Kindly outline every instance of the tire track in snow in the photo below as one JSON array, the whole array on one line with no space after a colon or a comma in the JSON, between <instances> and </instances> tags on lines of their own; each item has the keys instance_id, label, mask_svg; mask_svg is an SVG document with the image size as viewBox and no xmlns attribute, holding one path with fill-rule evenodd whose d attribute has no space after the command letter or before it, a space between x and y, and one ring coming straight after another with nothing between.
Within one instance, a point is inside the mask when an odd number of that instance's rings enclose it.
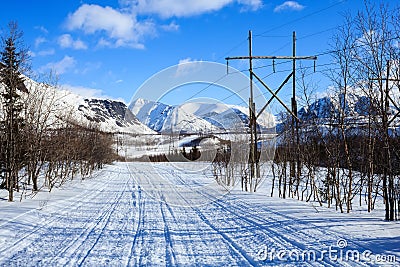
<instances>
[{"instance_id":1,"label":"tire track in snow","mask_svg":"<svg viewBox=\"0 0 400 267\"><path fill-rule=\"evenodd\" d=\"M221 231L209 221L206 217L198 208L192 207L192 209L196 211L197 214L204 223L205 223L212 229L217 233L222 236L226 244L232 248L244 258L250 266L260 266L258 262L250 256L248 255L246 251L241 248L236 242L225 233ZM241 266L243 266L242 263Z\"/></svg>"},{"instance_id":2,"label":"tire track in snow","mask_svg":"<svg viewBox=\"0 0 400 267\"><path fill-rule=\"evenodd\" d=\"M174 187L172 187L176 195L179 195L182 200L193 210L201 220L223 238L224 242L238 255L246 260L248 264L252 266L256 266L260 264L260 263L247 254L247 252L238 244L226 233L222 231L216 226L201 212L199 208L193 207L188 199L184 196ZM185 180L181 177L179 172L175 171L170 171L163 166L157 166L153 167L155 168L164 170L164 175L172 176L180 180L179 184L187 187L201 195L207 199L206 203L210 203L214 206L216 206L215 203L220 200L213 195L206 194L198 189L202 186L196 187L187 184ZM258 229L262 235L266 235L269 239L274 241L279 244L281 249L291 247L294 249L297 248L290 242L282 239L277 235L271 235L271 233L266 231L265 227L258 224L251 220L247 220L246 225L251 225L253 229ZM225 212L219 214L232 214L233 218L237 217L235 213L230 210L225 210ZM234 225L236 226L241 225L245 225L243 222L236 219Z\"/></svg>"},{"instance_id":3,"label":"tire track in snow","mask_svg":"<svg viewBox=\"0 0 400 267\"><path fill-rule=\"evenodd\" d=\"M46 208L51 207L55 207L61 203L70 202L70 204L62 208L59 213L61 215L54 216L43 224L39 220L32 230L20 238L15 241L9 246L1 251L0 252L0 259L4 260L6 259L10 259L20 251L35 242L40 236L31 240L29 238L33 236L46 228L47 229L56 223L62 215L67 214L72 208L76 209L81 207L85 204L81 202L70 201L75 200L82 198L87 191L82 192L82 193L70 198L63 200L51 205L46 206ZM100 185L100 187L95 189L104 192L109 183L104 183L100 182L95 185ZM13 219L16 219L21 216L27 214L31 212L38 211L38 209L34 209L36 210L29 211ZM9 223L13 223L13 220L11 220L1 225L1 227L5 227L5 225ZM95 198L95 195L91 195L88 199L90 200ZM24 246L20 245L24 244Z\"/></svg>"},{"instance_id":4,"label":"tire track in snow","mask_svg":"<svg viewBox=\"0 0 400 267\"><path fill-rule=\"evenodd\" d=\"M46 205L46 208L53 207L55 207L61 203L70 203L61 210L68 210L70 206L74 205L75 202L72 200L79 199L86 193L85 191L81 192L81 193L65 199L56 201L55 203L49 204ZM37 212L43 209L43 207L37 207L39 208L32 209L17 216L16 217L7 219L6 221L0 224L0 229L2 228L9 223L12 223L19 218L23 217L31 213L36 212ZM93 175L88 178L83 179L82 181L84 180L88 180L95 179L99 176L97 175ZM96 185L100 185L103 189L105 187L104 182L101 182L97 181ZM47 201L51 199L49 199L44 200ZM109 171L104 171L107 172L111 172Z\"/></svg>"},{"instance_id":5,"label":"tire track in snow","mask_svg":"<svg viewBox=\"0 0 400 267\"><path fill-rule=\"evenodd\" d=\"M189 229L187 225L185 233L190 238L184 241L184 245L182 248L182 240L177 239L176 244L177 247L181 242L181 249L185 249L187 255L194 255L193 248L197 248L201 246L195 244L196 241L201 242L204 247L209 249L210 245L205 238L201 238L195 241L193 237L199 236L199 233L203 233L203 230L201 229L199 224L193 224L193 222L189 222L190 226L197 225L197 229ZM165 195L160 193L162 192L164 193L169 192L165 187L163 191L158 190L160 197L160 201L164 204L167 209L168 213L179 230L178 231L182 231L183 224L187 223L187 221L179 221L175 215L175 213L165 197ZM181 193L176 191L176 184L168 184L168 186L173 188L172 191L174 191L176 196L181 196L181 202L180 211L184 213L180 214L185 218L193 218L194 213L193 210L187 207L188 201L184 199ZM198 266L204 265L198 257L191 257L190 260L191 264ZM185 262L184 256L182 254L178 257ZM149 181L149 177L146 175L147 181ZM157 188L156 187L153 183L153 188ZM161 174L157 172L157 175L161 175ZM167 213L163 216L166 217ZM207 228L210 227L206 224ZM177 234L177 232L172 233ZM178 261L175 259L176 263ZM189 212L190 209L192 212ZM182 204L185 203L185 205Z\"/></svg>"},{"instance_id":6,"label":"tire track in snow","mask_svg":"<svg viewBox=\"0 0 400 267\"><path fill-rule=\"evenodd\" d=\"M317 244L319 238L326 242L322 234L337 236L334 231L314 230L315 225L265 207L260 203L254 203L250 200L244 200L236 195L229 196L225 199L218 199L214 194L192 185L196 175L178 171L170 172L168 168L159 164L155 167L166 171L160 174L170 183L155 179L149 170L138 165L131 165L136 174L133 175L127 163L128 177L113 178L114 183L105 179L97 184L98 188L103 185L103 190L93 189L97 192L86 191L85 201L73 203L61 210L66 212L53 218L65 226L69 219L63 215L73 208L85 206L92 207L89 214L98 214L99 216L75 212L76 216L75 224L79 227L69 236L81 235L70 242L70 238L61 232L50 236L51 224L44 228L46 236L42 241L39 237L32 240L37 251L16 255L31 265L95 265L96 256L102 252L101 248L107 248L108 229L125 229L126 224L131 223L130 232L121 241L125 246L122 254L117 255L124 257L119 263L106 255L111 262L99 262L99 265L125 265L130 266L151 265L214 265L227 264L249 266L259 266L271 264L284 266L292 264L331 266L343 266L344 262L316 262L312 263L276 261L261 262L254 254L254 246L251 242L258 244L273 241L280 247L290 249L302 249ZM29 257L45 254L41 251L52 249L51 236L63 239L56 242L64 247L70 245L61 260L47 258L52 253L46 252L46 259L37 257ZM206 199L208 206L195 207L191 201L191 196L197 197L197 195ZM155 197L161 201L153 201L152 194L143 194L147 184ZM111 219L122 215L124 226L119 225L117 220ZM151 262L156 255L162 257L163 262ZM179 189L182 184L194 192ZM217 257L221 260L213 264L209 260ZM132 209L128 216L124 212L125 207ZM95 217L97 226L89 221ZM108 186L113 187L112 191L105 191ZM18 262L11 260L8 265ZM152 251L153 246L160 250ZM124 172L121 167L120 176ZM141 188L139 180L144 184ZM175 203L182 206L175 207ZM80 212L87 210L81 208ZM48 259L51 264L47 264Z\"/></svg>"},{"instance_id":7,"label":"tire track in snow","mask_svg":"<svg viewBox=\"0 0 400 267\"><path fill-rule=\"evenodd\" d=\"M277 211L272 209L258 206L259 209L273 215L286 219L288 223L282 224L282 220L280 220L272 216L268 216L269 220L272 220L276 223L281 225L281 229L285 231L279 235L284 235L290 233L290 237L296 237L298 242L302 241L303 242L308 242L309 246L315 244L309 242L311 236L311 240L318 241L321 243L321 241L326 241L322 244L332 243L330 244L336 244L338 240L344 239L349 244L353 244L353 247L346 246L347 249L356 250L361 251L362 248L365 251L369 249L353 241L349 241L340 236L341 235L336 232L324 229L323 231L313 224ZM250 209L255 211L254 208L249 205L240 204L235 203L236 207L240 207L240 210L243 212ZM262 222L268 222L265 219L255 212L254 212L252 217ZM305 233L300 230L307 230L309 228L320 233L315 236L315 232L310 233L310 232ZM358 262L358 266L374 266L366 262ZM288 226L293 224L294 221L296 226L303 226L296 229ZM330 240L320 240L321 236L329 237ZM352 266L348 263L344 262L339 265Z\"/></svg>"},{"instance_id":8,"label":"tire track in snow","mask_svg":"<svg viewBox=\"0 0 400 267\"><path fill-rule=\"evenodd\" d=\"M216 233L221 236L224 242L236 255L245 260L245 262L241 262L239 266L244 266L244 263L247 263L248 266L260 266L258 262L250 256L249 256L245 250L244 250L231 238L228 235L221 231L209 221L205 215L197 208L192 206L189 200L185 197L173 186L170 187L175 191L176 195L179 195L182 200L187 203L188 207L190 207L197 215L203 223L204 223ZM192 188L188 186L184 180L180 177L179 177L183 184L188 188ZM172 175L180 176L175 171ZM212 202L216 199L208 199ZM155 167L156 168L159 166Z\"/></svg>"},{"instance_id":9,"label":"tire track in snow","mask_svg":"<svg viewBox=\"0 0 400 267\"><path fill-rule=\"evenodd\" d=\"M170 195L164 193L174 192L173 196L180 196L180 201L187 206L188 204L188 200L182 197L179 192L175 192L175 186L171 186L169 183L165 184L164 183L158 184L159 180L153 176L151 176L152 171L145 169L134 169L138 180L143 183L149 192L145 195L148 196L155 202L151 202L152 206L156 204L160 206L161 218L164 222L163 234L165 243L164 247L165 257L165 265L173 265L172 261L173 259L176 265L183 264L190 262L192 264L199 261L199 257L194 256L193 251L187 249L199 247L194 242L195 240L191 239L185 240L185 245L180 249L185 249L190 258L189 262L182 254L180 254L179 261L168 251L171 247L174 251L175 244L172 237L178 233L172 232L168 224L167 214L171 216L178 229L182 230L182 227L186 221L181 222L177 220L172 209L168 203L168 199L165 198ZM210 233L213 235L218 235L218 233L214 231L196 215L195 211L188 207L183 209L185 214L184 218L197 218L198 223L193 224L193 220L191 220L190 225L206 226L207 230L201 230L199 228L194 232L196 237L200 234L205 232ZM221 238L221 241L234 253L236 257L235 259L243 259L243 256L232 248L226 241ZM210 249L210 243L207 243L207 238L201 238L196 242L201 242L204 244L202 247ZM136 262L140 265L147 255L142 254ZM168 228L166 236L165 234L165 227ZM206 254L205 257L210 257L212 254ZM204 265L204 263L196 263L196 265ZM230 258L231 263L234 258ZM189 209L193 212L188 213ZM192 246L187 244L192 243ZM179 239L176 241L179 243ZM164 207L165 204L166 210Z\"/></svg>"},{"instance_id":10,"label":"tire track in snow","mask_svg":"<svg viewBox=\"0 0 400 267\"><path fill-rule=\"evenodd\" d=\"M266 225L270 225L271 221L267 220L263 220L264 224L259 223L252 219L249 219L256 216L255 212L250 214L248 209L245 213L239 213L237 209L233 210L230 209L225 206L217 201L213 203L213 204L218 206L224 210L224 212L230 213L237 218L233 221L240 225L241 221L245 221L250 224L254 226L261 231L267 231L270 238L274 241L274 245L278 244L283 249L288 251L290 250L307 251L309 248L302 242L300 242L291 238L288 238L287 233L282 233L278 231L273 228L266 228ZM332 263L324 262L323 266L337 266L339 265ZM311 266L316 264L319 265L323 263L303 263ZM274 222L279 223L278 220L274 220ZM296 232L294 229L292 232ZM306 238L302 241L307 240ZM339 266L342 266L341 263Z\"/></svg>"},{"instance_id":11,"label":"tire track in snow","mask_svg":"<svg viewBox=\"0 0 400 267\"><path fill-rule=\"evenodd\" d=\"M99 241L103 236L103 234L105 230L109 223L112 216L116 211L116 207L120 205L122 198L123 195L127 192L127 188L128 188L130 193L134 189L130 187L131 181L130 177L125 185L123 190L117 199L117 201L114 205L110 206L111 210L111 212L110 213L108 209L109 214L106 219L104 225L97 236L94 243L93 244L87 251L85 255L82 259L79 260L79 262L78 266L82 266L82 265L88 257ZM95 227L91 230L91 231L88 236L93 233L94 233ZM85 241L83 241L82 244L83 245Z\"/></svg>"},{"instance_id":12,"label":"tire track in snow","mask_svg":"<svg viewBox=\"0 0 400 267\"><path fill-rule=\"evenodd\" d=\"M134 236L130 250L128 259L126 265L127 266L138 265L138 262L140 262L140 256L139 254L139 258L135 258L134 261L133 260L135 247L138 245L139 239L142 235L143 237L143 228L145 223L144 218L146 204L145 201L142 196L142 190L139 184L138 189L138 196L136 199L137 215L135 218L135 222L137 222L136 230L135 231ZM135 264L132 264L132 260L134 263Z\"/></svg>"},{"instance_id":13,"label":"tire track in snow","mask_svg":"<svg viewBox=\"0 0 400 267\"><path fill-rule=\"evenodd\" d=\"M164 225L164 235L166 242L165 251L166 249L166 264L169 266L175 265L176 263L176 258L175 253L172 242L169 228L167 222L163 206L164 203L167 206L166 202L164 202L162 201L161 200L160 204L160 208ZM164 201L165 201L165 199L166 198L162 197L162 200L164 199Z\"/></svg>"},{"instance_id":14,"label":"tire track in snow","mask_svg":"<svg viewBox=\"0 0 400 267\"><path fill-rule=\"evenodd\" d=\"M134 205L137 209L135 219L137 223L135 232L131 247L129 252L129 256L127 261L126 266L138 265L140 266L142 262L141 251L139 251L139 254L136 258L134 254L135 250L135 247L137 247L139 243L139 238L142 238L142 246L144 242L143 237L145 221L146 203L145 198L143 195L143 191L140 185L136 179L129 165L126 163L126 167L132 180L134 181L137 189L138 197L135 196L135 205ZM135 192L131 193L134 194Z\"/></svg>"},{"instance_id":15,"label":"tire track in snow","mask_svg":"<svg viewBox=\"0 0 400 267\"><path fill-rule=\"evenodd\" d=\"M115 210L115 208L120 202L122 195L126 192L126 188L129 183L129 179L125 184L122 192L116 194L113 198L109 198L109 199L102 209L100 214L94 221L96 222L88 228L83 227L84 230L77 236L73 240L54 256L53 260L49 265L59 263L61 259L66 259L69 261L63 264L72 266L81 265L84 261L80 258L86 259L87 256L96 244L96 242L99 238L109 222L111 217ZM95 231L98 227L100 225L100 232L91 247L87 252L85 256L80 256L86 251L81 247L88 245L89 237L96 234ZM101 194L94 194L96 198ZM90 221L85 224L90 224ZM121 174L119 172L118 176Z\"/></svg>"},{"instance_id":16,"label":"tire track in snow","mask_svg":"<svg viewBox=\"0 0 400 267\"><path fill-rule=\"evenodd\" d=\"M176 258L170 233L165 214L163 206L164 201L159 201L160 207L161 216L163 221L164 227L165 250L165 261L167 266L177 265L176 264ZM152 182L152 178L148 177L148 173L137 171L137 173L141 173L146 179L149 184L151 184L152 188L156 190L156 186ZM138 226L138 228L143 229L144 223L145 223L144 218L144 209L141 209L141 222ZM164 196L163 196L159 190L157 190L160 200L163 199L165 200ZM137 239L137 235L140 233L143 238L142 230L140 231L142 232L138 232L135 236L134 244ZM140 266L142 263L142 257L139 257L138 261ZM169 211L171 209L166 205ZM130 263L130 259L128 262L128 267ZM132 251L134 246L133 244L132 249Z\"/></svg>"},{"instance_id":17,"label":"tire track in snow","mask_svg":"<svg viewBox=\"0 0 400 267\"><path fill-rule=\"evenodd\" d=\"M286 219L291 221L290 226L284 226L284 231L268 228L268 231L274 233L275 240L279 243L283 240L286 244L282 247L286 249L289 247L294 245L302 251L306 251L311 249L303 243L307 241L310 246L320 242L320 237L323 236L335 237L337 239L330 240L335 242L340 239L338 233L326 230L323 232L315 225L302 221L299 219L283 214L271 209L260 208L262 210ZM254 225L261 230L265 230L265 227L260 223L248 217L254 218L265 224L271 224L271 220L275 223L283 226L279 219L268 216L268 220L258 215L258 211L253 208L249 205L239 204L235 202L234 204L230 203L229 205L219 199L215 199L215 197L202 191L196 190L198 192L209 199L213 205L216 205L235 216ZM303 225L307 227L312 226L312 229L322 232L321 234L316 236L310 236L310 233L303 233L297 228L293 227L293 225ZM320 263L326 266L352 266L352 263L346 262L328 261L324 261ZM353 242L349 242L356 246L348 249L358 249L360 252L360 248L369 249ZM365 262L356 262L360 266L373 266ZM184 179L178 175L177 175L181 182L185 183ZM250 217L249 215L249 209L253 211ZM236 221L239 226L241 224L237 221ZM319 262L315 262L315 264L319 264ZM228 208L228 206L234 208ZM236 211L240 211L240 214ZM279 236L279 239L275 238ZM300 228L300 230L304 228Z\"/></svg>"},{"instance_id":18,"label":"tire track in snow","mask_svg":"<svg viewBox=\"0 0 400 267\"><path fill-rule=\"evenodd\" d=\"M195 189L198 193L202 195L208 199L211 205L218 206L224 210L224 211L233 215L232 219L233 218L239 218L243 221L245 221L249 224L254 226L269 237L271 239L275 241L275 243L280 244L280 247L287 249L291 247L294 249L302 249L304 252L307 248L301 243L295 242L287 238L287 236L283 234L279 234L275 231L271 229L266 229L265 226L260 224L249 218L249 213L246 209L244 214L240 214L233 210L226 207L225 205L221 204L222 201L214 196L199 190ZM218 230L218 228L211 223L204 215L198 215L201 216L208 221L204 221L220 233L227 241L232 243L233 246L247 254L239 245L235 243L233 239L226 234ZM184 184L188 186L184 179L177 173L174 175ZM243 225L240 220L234 220L234 225ZM249 256L256 266L261 264ZM336 264L332 265L333 264L327 265L330 263L325 263L324 266L337 266ZM201 211L197 208L191 207L199 212ZM269 224L272 222L264 220L264 222ZM271 231L275 235L270 235ZM309 263L307 265L315 265ZM267 233L264 231L268 230ZM250 215L253 216L254 214Z\"/></svg>"}]
</instances>

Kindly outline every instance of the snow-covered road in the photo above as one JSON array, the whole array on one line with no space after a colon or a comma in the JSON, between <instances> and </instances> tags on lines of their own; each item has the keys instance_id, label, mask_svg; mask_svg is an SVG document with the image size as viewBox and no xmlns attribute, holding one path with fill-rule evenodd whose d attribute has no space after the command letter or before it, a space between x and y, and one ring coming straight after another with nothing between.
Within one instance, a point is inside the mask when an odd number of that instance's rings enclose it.
<instances>
[{"instance_id":1,"label":"snow-covered road","mask_svg":"<svg viewBox=\"0 0 400 267\"><path fill-rule=\"evenodd\" d=\"M1 204L0 235L0 266L193 266L262 266L266 265L297 266L345 266L376 265L377 256L396 256L399 265L400 250L399 227L394 224L383 222L379 219L361 218L329 212L301 202L268 197L261 193L249 194L235 190L228 192L214 185L211 178L196 172L186 172L178 168L164 164L134 163L118 163L101 172L95 177L56 192L49 199L39 198L37 202L25 208L18 208L18 203ZM360 223L366 220L379 231L366 233L359 231ZM385 264L392 265L388 259Z\"/></svg>"}]
</instances>

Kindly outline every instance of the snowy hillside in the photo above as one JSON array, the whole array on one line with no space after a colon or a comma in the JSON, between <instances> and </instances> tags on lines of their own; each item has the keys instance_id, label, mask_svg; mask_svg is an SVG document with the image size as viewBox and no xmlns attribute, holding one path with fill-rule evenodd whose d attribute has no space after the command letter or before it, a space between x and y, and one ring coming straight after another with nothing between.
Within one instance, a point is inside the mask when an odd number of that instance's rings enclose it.
<instances>
[{"instance_id":1,"label":"snowy hillside","mask_svg":"<svg viewBox=\"0 0 400 267\"><path fill-rule=\"evenodd\" d=\"M248 115L249 111L247 107L240 106L236 105L230 105L218 103L187 103L183 105L182 104L182 108L189 113L192 113L216 125L222 125L224 129L236 129L241 126L242 127L247 127L249 122L249 117ZM265 111L257 120L262 130L269 130L275 127L275 119L273 115Z\"/></svg>"},{"instance_id":2,"label":"snowy hillside","mask_svg":"<svg viewBox=\"0 0 400 267\"><path fill-rule=\"evenodd\" d=\"M379 103L358 90L354 90L357 92L348 93L345 100L342 94L335 94L317 99L308 106L299 109L298 114L300 121L306 125L312 122L322 127L330 125L336 121L340 116L344 115L344 121L348 124L348 128L352 126L354 133L359 134L358 127L361 127L367 123L369 113L372 117L377 116L376 121L379 121ZM399 111L395 106L391 105L389 108L389 119L393 118L395 114ZM283 128L283 124L281 120L277 125L277 132L281 132ZM394 125L399 125L400 118L394 118Z\"/></svg>"},{"instance_id":3,"label":"snowy hillside","mask_svg":"<svg viewBox=\"0 0 400 267\"><path fill-rule=\"evenodd\" d=\"M197 132L218 131L220 127L217 127L211 123L187 111L181 107L176 107L157 102L142 99L138 99L130 105L129 108L136 117L143 123L153 130L159 132L164 132L168 133L172 131L177 132Z\"/></svg>"},{"instance_id":4,"label":"snowy hillside","mask_svg":"<svg viewBox=\"0 0 400 267\"><path fill-rule=\"evenodd\" d=\"M332 117L336 118L342 113L346 117L356 119L361 119L369 114L373 115L378 114L379 103L366 95L362 93L359 92L347 94L346 98L345 100L343 94L335 94L331 96L327 96L320 98L316 100L307 107L303 107L298 111L299 119L303 121L308 121L314 119L324 120ZM397 111L396 107L390 105L390 115L394 115Z\"/></svg>"},{"instance_id":5,"label":"snowy hillside","mask_svg":"<svg viewBox=\"0 0 400 267\"><path fill-rule=\"evenodd\" d=\"M44 123L52 127L59 127L68 122L77 123L81 125L87 125L91 123L97 124L102 131L109 132L125 132L137 134L153 134L154 132L146 126L141 123L130 111L124 103L118 101L102 99L88 99L63 89L36 82L30 79L26 79L25 84L29 94L22 93L21 97L26 104L27 111L36 115L37 123ZM0 91L4 89L0 87Z\"/></svg>"},{"instance_id":6,"label":"snowy hillside","mask_svg":"<svg viewBox=\"0 0 400 267\"><path fill-rule=\"evenodd\" d=\"M363 96L351 94L347 96L343 111L339 108L343 105L344 100L342 95L334 96L328 96L318 99L314 102L308 107L302 107L298 112L300 120L306 121L314 119L324 119L331 118L333 114L336 118L342 111L345 116L363 116L367 114L369 105L370 105L370 100L367 96Z\"/></svg>"},{"instance_id":7,"label":"snowy hillside","mask_svg":"<svg viewBox=\"0 0 400 267\"><path fill-rule=\"evenodd\" d=\"M118 101L97 99L84 99L84 103L83 103L78 106L78 110L87 120L95 122L99 124L101 128L108 132L125 132L143 134L153 134L154 132L138 120L127 107L124 103Z\"/></svg>"},{"instance_id":8,"label":"snowy hillside","mask_svg":"<svg viewBox=\"0 0 400 267\"><path fill-rule=\"evenodd\" d=\"M142 99L138 99L133 105L129 106L129 110L144 124L153 130L158 132L162 132L167 115L167 114L174 108L158 102L154 102Z\"/></svg>"},{"instance_id":9,"label":"snowy hillside","mask_svg":"<svg viewBox=\"0 0 400 267\"><path fill-rule=\"evenodd\" d=\"M239 106L229 105L218 103L186 103L178 107L170 106L163 103L150 101L143 99L136 99L129 107L133 114L143 123L152 129L158 132L167 132L171 130L171 124L175 128L190 132L207 131L215 131L239 129L241 127L246 128L248 124L248 108ZM275 120L271 114L266 112L257 120L263 130L274 128Z\"/></svg>"}]
</instances>

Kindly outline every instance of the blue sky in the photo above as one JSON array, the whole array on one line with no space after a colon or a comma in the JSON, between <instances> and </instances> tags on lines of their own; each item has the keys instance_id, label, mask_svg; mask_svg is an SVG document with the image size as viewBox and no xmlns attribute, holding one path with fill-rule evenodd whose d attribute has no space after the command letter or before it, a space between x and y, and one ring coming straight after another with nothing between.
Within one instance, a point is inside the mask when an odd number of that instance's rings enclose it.
<instances>
[{"instance_id":1,"label":"blue sky","mask_svg":"<svg viewBox=\"0 0 400 267\"><path fill-rule=\"evenodd\" d=\"M253 54L258 55L292 55L292 32L297 31L297 55L313 55L329 50L329 42L335 27L343 22L343 13L348 11L354 13L363 8L363 0L300 0L296 1L274 0L203 0L199 1L179 0L116 0L112 1L98 0L70 0L66 1L38 0L36 1L4 1L0 13L0 26L4 29L10 20L16 20L24 33L25 42L31 49L33 70L38 73L53 70L59 74L59 85L87 96L108 97L129 102L136 89L150 77L163 69L182 62L189 62L198 60L225 63L224 57L244 55L248 54L247 34L249 29L253 31ZM274 88L278 86L290 65L277 64L275 68L283 74L272 75L272 61L255 61L258 75L263 76L271 75L265 81ZM319 66L329 63L329 55L318 58L317 72L310 76L319 86L322 92L329 84L321 73ZM229 64L240 70L248 69L247 62L237 61ZM290 87L281 93L283 97L290 94ZM302 62L306 66L312 66L313 62ZM197 85L191 91L200 90Z\"/></svg>"}]
</instances>

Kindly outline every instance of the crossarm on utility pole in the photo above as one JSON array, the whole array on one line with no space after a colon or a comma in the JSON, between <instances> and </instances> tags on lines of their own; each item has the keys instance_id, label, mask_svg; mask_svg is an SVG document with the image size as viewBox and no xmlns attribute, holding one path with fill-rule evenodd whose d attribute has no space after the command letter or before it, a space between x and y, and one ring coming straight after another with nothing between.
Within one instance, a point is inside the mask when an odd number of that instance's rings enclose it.
<instances>
[{"instance_id":1,"label":"crossarm on utility pole","mask_svg":"<svg viewBox=\"0 0 400 267\"><path fill-rule=\"evenodd\" d=\"M292 59L301 60L317 60L317 57L315 56L253 56L250 58L255 59L283 59L294 60ZM236 57L226 57L225 60L241 60L248 59L251 57L247 56L238 56Z\"/></svg>"}]
</instances>

